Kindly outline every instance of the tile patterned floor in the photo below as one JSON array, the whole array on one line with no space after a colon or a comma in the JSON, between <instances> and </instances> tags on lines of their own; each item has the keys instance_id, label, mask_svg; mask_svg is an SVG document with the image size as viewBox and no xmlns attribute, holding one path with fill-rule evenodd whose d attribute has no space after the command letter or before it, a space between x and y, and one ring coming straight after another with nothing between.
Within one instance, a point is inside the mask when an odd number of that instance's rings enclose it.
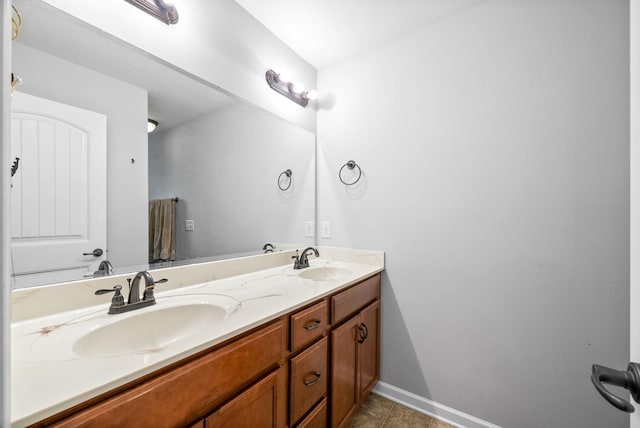
<instances>
[{"instance_id":1,"label":"tile patterned floor","mask_svg":"<svg viewBox=\"0 0 640 428\"><path fill-rule=\"evenodd\" d=\"M360 410L353 418L350 428L408 428L412 427L421 428L454 428L454 427L441 421L398 404L380 396L372 393L362 406Z\"/></svg>"}]
</instances>

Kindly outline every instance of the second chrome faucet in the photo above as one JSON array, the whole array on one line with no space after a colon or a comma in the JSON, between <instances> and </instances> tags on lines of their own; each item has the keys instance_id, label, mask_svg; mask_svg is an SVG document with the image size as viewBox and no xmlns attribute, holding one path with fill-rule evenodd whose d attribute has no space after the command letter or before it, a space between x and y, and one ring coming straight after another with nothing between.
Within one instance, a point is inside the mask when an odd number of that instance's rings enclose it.
<instances>
[{"instance_id":1,"label":"second chrome faucet","mask_svg":"<svg viewBox=\"0 0 640 428\"><path fill-rule=\"evenodd\" d=\"M121 293L122 285L117 285L110 289L99 289L94 293L98 295L114 292L108 314L118 314L123 313L153 305L156 303L154 293L155 284L164 283L168 281L166 278L155 281L148 271L142 271L137 273L133 279L129 278L127 280L129 284L129 293L127 302L125 303L124 298ZM143 278L145 282L145 286L142 298L140 296L140 282Z\"/></svg>"}]
</instances>

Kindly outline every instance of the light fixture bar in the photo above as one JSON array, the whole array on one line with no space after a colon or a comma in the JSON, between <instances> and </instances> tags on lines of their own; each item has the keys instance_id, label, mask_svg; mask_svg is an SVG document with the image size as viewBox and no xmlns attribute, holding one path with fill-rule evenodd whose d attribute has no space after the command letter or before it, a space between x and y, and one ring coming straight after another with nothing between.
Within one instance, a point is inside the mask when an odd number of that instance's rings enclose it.
<instances>
[{"instance_id":1,"label":"light fixture bar","mask_svg":"<svg viewBox=\"0 0 640 428\"><path fill-rule=\"evenodd\" d=\"M147 13L155 17L168 25L178 23L178 13L176 7L171 3L167 3L162 0L124 0Z\"/></svg>"},{"instance_id":2,"label":"light fixture bar","mask_svg":"<svg viewBox=\"0 0 640 428\"><path fill-rule=\"evenodd\" d=\"M290 82L280 79L279 74L270 69L266 71L265 76L267 82L272 89L303 107L307 107L310 97L309 96L309 92L305 91L299 92L294 91L294 84Z\"/></svg>"}]
</instances>

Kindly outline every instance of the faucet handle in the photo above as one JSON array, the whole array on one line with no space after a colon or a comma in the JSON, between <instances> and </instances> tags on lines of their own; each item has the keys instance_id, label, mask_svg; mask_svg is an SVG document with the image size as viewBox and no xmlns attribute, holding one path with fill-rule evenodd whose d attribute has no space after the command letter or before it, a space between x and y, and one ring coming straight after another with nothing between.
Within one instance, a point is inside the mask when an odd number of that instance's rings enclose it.
<instances>
[{"instance_id":1,"label":"faucet handle","mask_svg":"<svg viewBox=\"0 0 640 428\"><path fill-rule=\"evenodd\" d=\"M100 295L112 292L115 292L111 302L111 307L115 307L124 306L124 298L121 293L122 285L116 285L111 289L99 289L95 291L94 295Z\"/></svg>"},{"instance_id":2,"label":"faucet handle","mask_svg":"<svg viewBox=\"0 0 640 428\"><path fill-rule=\"evenodd\" d=\"M143 295L143 301L149 300L153 300L155 299L153 291L155 287L156 284L164 283L168 282L168 279L164 278L159 280L155 281L151 284L145 287Z\"/></svg>"}]
</instances>

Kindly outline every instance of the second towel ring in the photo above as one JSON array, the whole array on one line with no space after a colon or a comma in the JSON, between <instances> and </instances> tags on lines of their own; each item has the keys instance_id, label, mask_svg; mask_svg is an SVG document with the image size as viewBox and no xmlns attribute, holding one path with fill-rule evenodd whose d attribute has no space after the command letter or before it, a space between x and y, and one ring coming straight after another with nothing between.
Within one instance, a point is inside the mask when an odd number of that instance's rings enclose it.
<instances>
[{"instance_id":1,"label":"second towel ring","mask_svg":"<svg viewBox=\"0 0 640 428\"><path fill-rule=\"evenodd\" d=\"M278 180L277 182L278 186L281 191L285 191L289 189L291 187L292 181L292 173L291 169L288 169L284 171L278 176ZM288 179L288 183L285 188L281 183L283 176L287 177Z\"/></svg>"},{"instance_id":2,"label":"second towel ring","mask_svg":"<svg viewBox=\"0 0 640 428\"><path fill-rule=\"evenodd\" d=\"M348 162L343 165L339 171L339 178L342 183L348 186L356 184L360 179L362 175L362 171L360 167L355 161L351 160L348 161ZM355 168L359 169L358 170L358 175L356 179L352 182L349 183L345 181L342 177L342 173L345 167L349 170L353 170Z\"/></svg>"}]
</instances>

